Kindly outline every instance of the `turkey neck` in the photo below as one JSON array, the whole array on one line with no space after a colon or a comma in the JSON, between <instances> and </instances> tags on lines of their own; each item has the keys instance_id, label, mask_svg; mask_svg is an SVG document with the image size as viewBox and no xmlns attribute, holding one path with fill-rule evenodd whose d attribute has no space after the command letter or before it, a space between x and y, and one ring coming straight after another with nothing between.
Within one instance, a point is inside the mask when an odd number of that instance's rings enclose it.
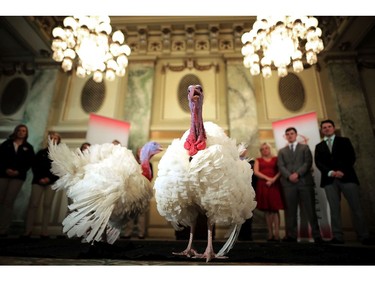
<instances>
[{"instance_id":1,"label":"turkey neck","mask_svg":"<svg viewBox=\"0 0 375 281\"><path fill-rule=\"evenodd\" d=\"M152 172L150 167L150 163L149 159L144 160L141 164L142 172L143 177L144 175L151 183L152 177Z\"/></svg>"},{"instance_id":2,"label":"turkey neck","mask_svg":"<svg viewBox=\"0 0 375 281\"><path fill-rule=\"evenodd\" d=\"M189 155L191 156L195 155L198 151L206 148L206 135L203 122L202 111L202 103L203 97L201 96L197 98L193 96L190 101L191 117L191 125L189 134L184 144L184 148L188 150Z\"/></svg>"}]
</instances>

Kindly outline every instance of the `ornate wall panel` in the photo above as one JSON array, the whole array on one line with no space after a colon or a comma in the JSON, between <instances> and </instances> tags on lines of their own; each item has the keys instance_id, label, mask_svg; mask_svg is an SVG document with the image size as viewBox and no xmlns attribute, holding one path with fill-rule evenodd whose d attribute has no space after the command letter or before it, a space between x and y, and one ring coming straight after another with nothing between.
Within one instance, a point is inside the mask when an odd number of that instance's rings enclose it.
<instances>
[{"instance_id":1,"label":"ornate wall panel","mask_svg":"<svg viewBox=\"0 0 375 281\"><path fill-rule=\"evenodd\" d=\"M73 74L68 76L60 76L59 82L60 84L57 89L57 95L54 105L57 109L51 112L51 127L55 130L61 133L63 138L66 143L73 147L77 147L85 140L89 117L90 112L110 118L118 119L122 120L125 85L126 78L118 79L112 82L104 81L100 84L97 84L89 77L82 79Z\"/></svg>"},{"instance_id":2,"label":"ornate wall panel","mask_svg":"<svg viewBox=\"0 0 375 281\"><path fill-rule=\"evenodd\" d=\"M297 107L288 108L282 99L284 95L280 95L280 79L275 72L269 79L258 78L257 83L257 95L259 127L263 129L271 129L272 122L278 120L290 117L309 112L316 112L319 119L326 117L326 110L322 102L322 92L318 75L315 67L310 67L302 72L293 74L300 79L299 80L304 90L304 97L302 102L299 101ZM295 88L291 87L289 91L294 91ZM289 96L293 96L294 92L291 92Z\"/></svg>"},{"instance_id":3,"label":"ornate wall panel","mask_svg":"<svg viewBox=\"0 0 375 281\"><path fill-rule=\"evenodd\" d=\"M21 74L17 74L13 76L0 76L0 122L1 126L10 126L11 131L15 125L23 122L27 102L29 99L29 94L33 78L33 76L28 76Z\"/></svg>"},{"instance_id":4,"label":"ornate wall panel","mask_svg":"<svg viewBox=\"0 0 375 281\"><path fill-rule=\"evenodd\" d=\"M181 107L179 99L179 87L182 81L189 75L195 76L202 84L205 95L203 109L203 117L205 121L212 121L218 124L227 130L228 126L226 104L226 83L224 70L225 66L221 58L212 58L208 59L200 58L198 59L171 59L159 60L156 65L152 123L151 130L156 132L161 131L184 131L188 129L190 125L190 112L188 112ZM187 98L187 87L186 90L186 100Z\"/></svg>"}]
</instances>

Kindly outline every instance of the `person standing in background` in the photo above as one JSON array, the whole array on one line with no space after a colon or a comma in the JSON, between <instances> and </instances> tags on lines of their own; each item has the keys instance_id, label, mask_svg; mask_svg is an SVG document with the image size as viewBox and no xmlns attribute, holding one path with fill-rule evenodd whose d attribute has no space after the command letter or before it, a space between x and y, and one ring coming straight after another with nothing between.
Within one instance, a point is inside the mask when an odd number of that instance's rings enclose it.
<instances>
[{"instance_id":1,"label":"person standing in background","mask_svg":"<svg viewBox=\"0 0 375 281\"><path fill-rule=\"evenodd\" d=\"M28 136L28 126L21 124L16 126L12 134L0 146L0 237L6 237L11 222L14 204L19 193L26 179L27 173L31 167L35 154L33 147L30 143L27 142Z\"/></svg>"},{"instance_id":2,"label":"person standing in background","mask_svg":"<svg viewBox=\"0 0 375 281\"><path fill-rule=\"evenodd\" d=\"M267 143L263 143L260 147L261 156L255 160L254 167L254 173L257 177L256 196L257 208L265 213L265 215L268 231L268 242L280 242L280 237L279 233L280 225L280 215L279 210L284 210L284 205L281 194L281 187L279 179L280 175L277 164L277 157L272 155L271 150L271 146Z\"/></svg>"},{"instance_id":3,"label":"person standing in background","mask_svg":"<svg viewBox=\"0 0 375 281\"><path fill-rule=\"evenodd\" d=\"M56 192L50 188L57 181L59 177L55 175L50 171L52 162L49 158L48 151L48 142L47 147L38 151L33 162L32 169L33 174L32 187L32 191L30 196L26 219L26 227L25 232L22 238L28 238L31 236L34 224L36 212L37 212L42 196L43 196L42 221L40 237L43 239L49 239L48 227L51 215L51 211L53 200ZM55 132L49 132L48 136L48 140L50 140L57 144L61 143L61 138L59 134Z\"/></svg>"},{"instance_id":4,"label":"person standing in background","mask_svg":"<svg viewBox=\"0 0 375 281\"><path fill-rule=\"evenodd\" d=\"M352 212L353 224L359 240L363 244L373 244L366 226L360 201L359 185L359 181L355 171L354 166L356 159L356 154L349 138L337 136L335 134L335 125L333 121L328 119L321 122L319 126L324 137L322 141L316 145L315 154L315 163L317 167L321 172L321 182L320 186L325 190L330 209L331 219L331 223L333 238L330 242L334 244L344 244L344 236L342 228L341 215L341 194L343 194L347 201Z\"/></svg>"},{"instance_id":5,"label":"person standing in background","mask_svg":"<svg viewBox=\"0 0 375 281\"><path fill-rule=\"evenodd\" d=\"M82 143L80 147L80 151L82 152L90 147L92 145L88 142L83 142L85 143Z\"/></svg>"},{"instance_id":6,"label":"person standing in background","mask_svg":"<svg viewBox=\"0 0 375 281\"><path fill-rule=\"evenodd\" d=\"M285 242L297 242L297 232L298 223L297 219L298 205L305 213L310 224L313 238L315 243L323 243L321 236L315 206L315 192L314 188L315 184L312 174L312 163L313 163L311 150L307 144L302 144L297 142L297 131L295 127L290 127L285 130L285 135L288 142L287 146L279 150L278 155L278 167L281 175L280 179L281 183L285 206L286 236L283 240Z\"/></svg>"}]
</instances>

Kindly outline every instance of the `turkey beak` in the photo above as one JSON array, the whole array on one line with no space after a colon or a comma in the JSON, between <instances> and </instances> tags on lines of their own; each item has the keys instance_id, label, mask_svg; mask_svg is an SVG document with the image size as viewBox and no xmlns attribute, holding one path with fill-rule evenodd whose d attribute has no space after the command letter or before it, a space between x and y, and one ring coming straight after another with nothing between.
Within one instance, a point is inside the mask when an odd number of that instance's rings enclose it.
<instances>
[{"instance_id":1,"label":"turkey beak","mask_svg":"<svg viewBox=\"0 0 375 281\"><path fill-rule=\"evenodd\" d=\"M202 94L201 91L201 87L199 86L189 86L189 93L188 93L190 100L197 102L196 101L200 98Z\"/></svg>"}]
</instances>

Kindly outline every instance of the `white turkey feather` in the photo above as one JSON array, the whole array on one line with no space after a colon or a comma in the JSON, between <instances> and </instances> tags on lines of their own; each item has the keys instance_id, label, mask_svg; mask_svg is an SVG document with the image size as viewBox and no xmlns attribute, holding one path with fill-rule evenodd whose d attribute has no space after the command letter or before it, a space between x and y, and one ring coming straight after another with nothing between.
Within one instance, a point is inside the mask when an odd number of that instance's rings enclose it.
<instances>
[{"instance_id":1,"label":"white turkey feather","mask_svg":"<svg viewBox=\"0 0 375 281\"><path fill-rule=\"evenodd\" d=\"M241 224L237 224L231 227L233 228L230 230L230 234L226 242L219 251L216 256L219 257L221 257L228 253L233 247L240 233L240 231L242 226Z\"/></svg>"},{"instance_id":2,"label":"white turkey feather","mask_svg":"<svg viewBox=\"0 0 375 281\"><path fill-rule=\"evenodd\" d=\"M104 240L111 244L115 242L119 236L124 223L147 210L149 202L153 195L152 187L149 180L143 175L141 166L136 160L131 150L121 146L110 143L91 145L89 149L82 153L79 149L73 153L64 143L57 145L50 143L49 148L52 161L52 172L61 177L53 186L54 189L66 189L67 196L73 201L69 206L71 213L63 220L63 231L70 237L83 237L83 242L91 242Z\"/></svg>"},{"instance_id":3,"label":"white turkey feather","mask_svg":"<svg viewBox=\"0 0 375 281\"><path fill-rule=\"evenodd\" d=\"M204 93L201 85L189 85L187 95L191 116L190 129L183 134L182 138L173 140L160 160L158 168L158 175L154 185L157 208L161 216L165 217L178 231L179 225L190 227L189 241L186 250L174 254L178 255L193 256L200 258L206 258L207 262L214 258L220 258L231 249L235 242L242 224L253 215L252 211L256 208L255 193L251 183L252 171L250 165L239 157L245 150L244 144L236 145L236 141L228 137L222 128L211 122L204 122L202 112ZM203 254L199 254L193 247L194 235L197 217L199 213L207 217L207 247ZM219 252L217 256L213 249L212 236L214 224L230 226L235 226L230 237Z\"/></svg>"},{"instance_id":4,"label":"white turkey feather","mask_svg":"<svg viewBox=\"0 0 375 281\"><path fill-rule=\"evenodd\" d=\"M165 217L178 230L178 225L191 226L197 218L198 212L203 212L211 223L228 226L234 226L232 234L227 242L219 252L221 256L228 252L233 246L237 239L242 224L251 217L256 206L255 193L251 183L252 171L249 163L240 159L239 154L241 150L237 147L236 142L225 134L222 128L211 122L204 122L207 139L207 147L197 152L191 159L184 147L184 142L189 134L189 130L185 132L181 139L174 139L159 162L158 173L154 186L157 208L161 216Z\"/></svg>"},{"instance_id":5,"label":"white turkey feather","mask_svg":"<svg viewBox=\"0 0 375 281\"><path fill-rule=\"evenodd\" d=\"M249 164L240 159L235 141L227 137L222 128L211 122L204 122L207 138L207 148L199 151L189 163L189 156L183 146L189 130L185 133L181 139L175 139L167 149L159 163L157 176L154 186L158 212L169 221L180 224L184 221L193 222L197 215L197 209L189 206L196 205L203 209L209 220L216 224L224 225L241 224L247 219L252 217L252 212L256 206L254 190L251 185L252 172Z\"/></svg>"}]
</instances>

